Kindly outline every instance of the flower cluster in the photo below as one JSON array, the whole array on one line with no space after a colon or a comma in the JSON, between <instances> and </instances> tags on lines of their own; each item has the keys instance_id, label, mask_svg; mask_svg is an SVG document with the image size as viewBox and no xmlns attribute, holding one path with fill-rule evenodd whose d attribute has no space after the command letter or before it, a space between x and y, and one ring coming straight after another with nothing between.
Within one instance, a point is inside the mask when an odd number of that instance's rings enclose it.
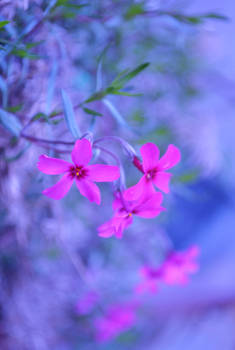
<instances>
[{"instance_id":1,"label":"flower cluster","mask_svg":"<svg viewBox=\"0 0 235 350\"><path fill-rule=\"evenodd\" d=\"M44 190L43 194L56 200L63 198L70 189L74 181L82 196L86 197L90 202L101 203L101 193L95 182L111 182L119 180L115 185L113 205L113 215L111 219L98 227L98 235L105 238L113 236L117 238L122 238L124 230L132 224L134 215L146 219L157 217L165 209L162 205L163 199L163 192L168 194L171 175L168 171L180 161L181 156L178 148L170 144L165 154L159 159L159 148L154 143L146 143L140 149L142 160L138 158L129 144L119 138L119 140L131 158L134 166L143 174L138 183L131 187L126 189L122 176L123 171L119 158L113 155L118 165L89 164L92 158L92 147L100 148L101 151L111 154L110 150L97 146L102 139L97 140L92 144L86 137L76 141L71 154L72 162L41 155L37 166L41 172L51 175L64 175L55 185ZM144 291L156 292L161 282L169 285L178 284L185 284L188 280L188 275L197 271L198 265L194 259L198 256L199 250L197 246L193 246L186 251L182 252L171 251L167 256L163 264L156 269L145 265L141 270L141 281L135 289L135 300L124 304L113 304L109 306L105 314L94 320L95 334L97 341L106 341L112 339L122 332L127 330L134 324L139 303L139 297ZM76 304L76 311L81 315L85 315L91 312L99 301L100 295L95 291L90 291ZM162 191L158 192L156 188Z\"/></svg>"},{"instance_id":2,"label":"flower cluster","mask_svg":"<svg viewBox=\"0 0 235 350\"><path fill-rule=\"evenodd\" d=\"M172 175L166 171L176 165L180 160L180 151L173 145L169 145L165 154L159 160L159 149L154 143L146 143L141 147L140 151L142 158L142 164L136 156L133 157L133 163L143 174L139 182L135 185L123 191L119 190L115 192L113 206L114 215L110 220L99 227L98 232L99 236L104 237L110 237L114 235L118 238L122 237L124 229L128 227L132 222L135 215L143 218L153 218L157 216L165 209L161 205L163 198L162 193L156 191L155 186L165 193L169 193L169 182ZM86 197L92 202L99 204L101 203L101 195L98 187L94 182L111 182L119 179L120 175L120 170L118 166L99 164L94 164L88 165L92 157L92 145L90 141L85 138L77 140L71 154L72 163L64 160L49 157L45 155L41 155L38 163L38 169L46 174L53 175L63 174L62 178L54 185L44 190L43 194L56 200L63 198L67 193L71 187L74 181L81 194Z\"/></svg>"},{"instance_id":3,"label":"flower cluster","mask_svg":"<svg viewBox=\"0 0 235 350\"><path fill-rule=\"evenodd\" d=\"M161 207L163 197L162 193L156 191L155 186L167 194L169 191L169 182L172 174L165 171L169 169L178 163L181 157L178 148L173 145L169 145L165 154L159 160L159 149L154 143L146 143L141 147L140 152L142 156L142 164L135 155L133 163L143 174L143 175L138 183L122 192L120 191L116 193L113 205L114 214L112 218L98 228L98 234L102 237L109 237L114 235L118 238L122 238L123 231L133 222L133 214L143 218L153 218L159 215L165 208Z\"/></svg>"}]
</instances>

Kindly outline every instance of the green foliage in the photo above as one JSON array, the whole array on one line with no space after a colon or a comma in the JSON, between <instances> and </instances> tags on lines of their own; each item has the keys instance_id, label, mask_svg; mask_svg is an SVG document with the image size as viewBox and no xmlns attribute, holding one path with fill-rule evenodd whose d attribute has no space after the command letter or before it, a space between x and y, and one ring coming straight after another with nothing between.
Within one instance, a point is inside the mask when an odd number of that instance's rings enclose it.
<instances>
[{"instance_id":1,"label":"green foliage","mask_svg":"<svg viewBox=\"0 0 235 350\"><path fill-rule=\"evenodd\" d=\"M36 114L35 114L32 119L32 121L35 121L43 118L47 123L49 119L48 116L44 113L40 112Z\"/></svg>"},{"instance_id":2,"label":"green foliage","mask_svg":"<svg viewBox=\"0 0 235 350\"><path fill-rule=\"evenodd\" d=\"M102 116L102 114L94 110L84 107L83 108L84 112L85 112L90 115L97 116Z\"/></svg>"},{"instance_id":3,"label":"green foliage","mask_svg":"<svg viewBox=\"0 0 235 350\"><path fill-rule=\"evenodd\" d=\"M144 63L138 66L133 70L126 69L119 73L118 75L111 83L107 88L99 91L90 96L88 99L86 99L84 103L88 103L92 102L96 100L101 100L108 95L120 95L127 96L131 97L140 96L140 94L133 94L122 90L128 82L134 78L150 65L150 63Z\"/></svg>"},{"instance_id":4,"label":"green foliage","mask_svg":"<svg viewBox=\"0 0 235 350\"><path fill-rule=\"evenodd\" d=\"M31 60L36 60L41 58L40 56L29 52L29 51L23 48L14 48L11 52L12 54L21 58L27 58Z\"/></svg>"},{"instance_id":5,"label":"green foliage","mask_svg":"<svg viewBox=\"0 0 235 350\"><path fill-rule=\"evenodd\" d=\"M198 177L200 174L198 170L193 170L189 172L184 174L180 175L176 180L182 183L190 183L196 181Z\"/></svg>"},{"instance_id":6,"label":"green foliage","mask_svg":"<svg viewBox=\"0 0 235 350\"><path fill-rule=\"evenodd\" d=\"M149 66L150 63L146 62L148 63L144 63L136 67L135 69L131 71L127 70L127 69L121 72L111 84L111 85L114 89L119 90L123 88L129 81L135 77L145 69Z\"/></svg>"},{"instance_id":7,"label":"green foliage","mask_svg":"<svg viewBox=\"0 0 235 350\"><path fill-rule=\"evenodd\" d=\"M127 20L130 20L139 15L143 14L144 12L144 3L135 3L137 4L133 4L130 6L125 14L124 18Z\"/></svg>"},{"instance_id":8,"label":"green foliage","mask_svg":"<svg viewBox=\"0 0 235 350\"><path fill-rule=\"evenodd\" d=\"M5 21L0 21L0 29L1 29L7 25L9 22L10 24L10 21L4 20Z\"/></svg>"},{"instance_id":9,"label":"green foliage","mask_svg":"<svg viewBox=\"0 0 235 350\"><path fill-rule=\"evenodd\" d=\"M69 0L57 0L56 4L54 6L55 8L61 6L63 6L69 8L76 9L80 9L84 7L88 6L88 4L81 4L79 5Z\"/></svg>"},{"instance_id":10,"label":"green foliage","mask_svg":"<svg viewBox=\"0 0 235 350\"><path fill-rule=\"evenodd\" d=\"M177 20L185 23L195 25L203 23L206 19L210 18L211 19L224 20L228 20L228 17L215 13L202 14L202 15L189 16L181 14L175 13L165 13Z\"/></svg>"}]
</instances>

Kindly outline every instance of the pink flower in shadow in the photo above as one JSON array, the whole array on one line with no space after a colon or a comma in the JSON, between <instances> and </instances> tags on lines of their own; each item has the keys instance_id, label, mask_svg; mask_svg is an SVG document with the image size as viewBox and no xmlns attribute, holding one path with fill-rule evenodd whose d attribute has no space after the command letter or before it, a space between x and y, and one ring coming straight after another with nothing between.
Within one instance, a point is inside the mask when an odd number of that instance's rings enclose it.
<instances>
[{"instance_id":1,"label":"pink flower in shadow","mask_svg":"<svg viewBox=\"0 0 235 350\"><path fill-rule=\"evenodd\" d=\"M98 227L98 235L105 238L110 237L114 235L118 238L122 238L123 232L126 228L132 224L134 215L144 218L153 218L160 214L166 208L160 207L164 196L159 192L155 192L146 197L142 197L140 200L134 201L125 201L121 193L117 193L113 205L114 214L112 219Z\"/></svg>"},{"instance_id":2,"label":"pink flower in shadow","mask_svg":"<svg viewBox=\"0 0 235 350\"><path fill-rule=\"evenodd\" d=\"M100 190L94 182L110 182L118 179L120 175L119 169L117 166L113 166L100 164L88 165L92 157L92 147L90 142L86 139L80 139L82 140L77 140L71 154L72 163L59 159L49 157L45 155L41 155L37 164L39 170L46 174L52 175L63 174L63 176L58 183L51 187L44 190L43 194L53 199L58 200L64 197L72 186L74 179L78 189L82 195L88 198L92 202L100 204L101 200Z\"/></svg>"},{"instance_id":3,"label":"pink flower in shadow","mask_svg":"<svg viewBox=\"0 0 235 350\"><path fill-rule=\"evenodd\" d=\"M142 165L134 159L134 163L144 174L138 183L125 191L124 198L127 200L135 200L139 198L144 194L153 192L155 186L165 193L169 193L169 182L172 175L165 171L176 165L180 161L181 157L179 149L173 145L169 145L167 150L165 154L159 159L159 155L160 153L158 148L155 144L151 143L146 143L141 147L140 151L143 161Z\"/></svg>"},{"instance_id":4,"label":"pink flower in shadow","mask_svg":"<svg viewBox=\"0 0 235 350\"><path fill-rule=\"evenodd\" d=\"M121 305L115 304L111 305L105 314L101 317L95 320L95 337L98 342L103 342L108 341L114 338L123 332L131 328L134 324L136 320L136 305L130 303L130 304Z\"/></svg>"}]
</instances>

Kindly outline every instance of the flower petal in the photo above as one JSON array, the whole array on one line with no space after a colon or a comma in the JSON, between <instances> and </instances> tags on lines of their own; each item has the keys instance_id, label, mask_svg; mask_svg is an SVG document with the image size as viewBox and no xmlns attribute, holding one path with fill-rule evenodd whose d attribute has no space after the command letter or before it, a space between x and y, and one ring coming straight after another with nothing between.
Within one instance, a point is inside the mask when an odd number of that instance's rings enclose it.
<instances>
[{"instance_id":1,"label":"flower petal","mask_svg":"<svg viewBox=\"0 0 235 350\"><path fill-rule=\"evenodd\" d=\"M169 191L169 182L172 175L172 174L164 172L158 172L155 177L153 181L156 186L157 187L162 191L166 193L170 192Z\"/></svg>"},{"instance_id":2,"label":"flower petal","mask_svg":"<svg viewBox=\"0 0 235 350\"><path fill-rule=\"evenodd\" d=\"M87 198L88 198L89 201L99 204L101 203L101 198L100 191L97 185L91 181L82 179L80 180L76 178L76 184L81 194Z\"/></svg>"},{"instance_id":3,"label":"flower petal","mask_svg":"<svg viewBox=\"0 0 235 350\"><path fill-rule=\"evenodd\" d=\"M195 245L192 245L187 251L187 257L191 259L198 257L199 253L200 255L200 250L199 246Z\"/></svg>"},{"instance_id":4,"label":"flower petal","mask_svg":"<svg viewBox=\"0 0 235 350\"><path fill-rule=\"evenodd\" d=\"M71 163L68 162L60 159L49 157L46 155L42 155L39 157L39 161L37 164L38 169L42 172L46 174L53 175L61 174L67 171L68 171L71 166Z\"/></svg>"},{"instance_id":5,"label":"flower petal","mask_svg":"<svg viewBox=\"0 0 235 350\"><path fill-rule=\"evenodd\" d=\"M117 218L117 222L115 226L115 236L120 239L121 239L123 235L123 231L132 224L133 220L133 217L131 216L123 218L125 217L123 217Z\"/></svg>"},{"instance_id":6,"label":"flower petal","mask_svg":"<svg viewBox=\"0 0 235 350\"><path fill-rule=\"evenodd\" d=\"M113 211L116 211L122 208L123 206L123 200L122 202L121 197L119 193L116 193L114 196L114 201L113 199L112 207Z\"/></svg>"},{"instance_id":7,"label":"flower petal","mask_svg":"<svg viewBox=\"0 0 235 350\"><path fill-rule=\"evenodd\" d=\"M76 166L78 166L87 165L90 161L92 157L92 147L90 141L84 138L85 139L77 140L73 149L71 155L72 160Z\"/></svg>"},{"instance_id":8,"label":"flower petal","mask_svg":"<svg viewBox=\"0 0 235 350\"><path fill-rule=\"evenodd\" d=\"M162 170L166 170L169 169L174 166L179 162L181 158L181 154L178 148L175 146L171 144L170 144L167 149L166 153L162 156L158 163L158 169Z\"/></svg>"},{"instance_id":9,"label":"flower petal","mask_svg":"<svg viewBox=\"0 0 235 350\"><path fill-rule=\"evenodd\" d=\"M161 207L160 205L163 199L163 195L159 192L156 192L147 199L137 204L134 209L134 214L136 214L138 216L145 218L152 218L160 214L166 208Z\"/></svg>"},{"instance_id":10,"label":"flower petal","mask_svg":"<svg viewBox=\"0 0 235 350\"><path fill-rule=\"evenodd\" d=\"M150 181L146 181L145 175L144 177L143 175L139 182L135 185L131 187L124 191L123 195L125 200L130 201L136 200L138 199L145 194L148 193L152 192L153 190L152 182Z\"/></svg>"},{"instance_id":11,"label":"flower petal","mask_svg":"<svg viewBox=\"0 0 235 350\"><path fill-rule=\"evenodd\" d=\"M98 227L98 235L101 237L107 238L113 236L115 233L115 226L114 228L112 219Z\"/></svg>"},{"instance_id":12,"label":"flower petal","mask_svg":"<svg viewBox=\"0 0 235 350\"><path fill-rule=\"evenodd\" d=\"M149 170L156 168L157 164L158 164L159 156L160 153L158 148L155 144L151 143L146 143L141 147L140 151L143 161L143 168L146 173Z\"/></svg>"},{"instance_id":13,"label":"flower petal","mask_svg":"<svg viewBox=\"0 0 235 350\"><path fill-rule=\"evenodd\" d=\"M88 171L89 169L89 175L88 173L89 178L91 181L100 182L107 182L117 180L120 176L120 172L118 167L116 166L106 165L100 164L97 164L93 165L87 166Z\"/></svg>"},{"instance_id":14,"label":"flower petal","mask_svg":"<svg viewBox=\"0 0 235 350\"><path fill-rule=\"evenodd\" d=\"M64 197L72 186L73 180L69 174L65 174L55 185L51 187L44 190L43 193L45 195L53 199L58 200Z\"/></svg>"}]
</instances>

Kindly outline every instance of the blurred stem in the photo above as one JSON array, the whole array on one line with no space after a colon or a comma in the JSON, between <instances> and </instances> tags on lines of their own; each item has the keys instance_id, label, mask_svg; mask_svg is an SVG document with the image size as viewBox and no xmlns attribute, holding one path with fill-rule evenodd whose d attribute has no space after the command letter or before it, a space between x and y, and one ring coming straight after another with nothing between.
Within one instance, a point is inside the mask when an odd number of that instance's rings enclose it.
<instances>
[{"instance_id":1,"label":"blurred stem","mask_svg":"<svg viewBox=\"0 0 235 350\"><path fill-rule=\"evenodd\" d=\"M132 160L136 157L136 153L133 147L126 141L120 137L116 136L104 136L104 137L97 139L94 142L94 144L108 140L111 140L116 141L121 144L121 145L127 153L129 157L130 156Z\"/></svg>"},{"instance_id":2,"label":"blurred stem","mask_svg":"<svg viewBox=\"0 0 235 350\"><path fill-rule=\"evenodd\" d=\"M51 140L39 138L29 135L23 133L22 132L20 136L32 142L39 143L55 144L60 145L67 145L69 146L74 145L74 142L60 141Z\"/></svg>"}]
</instances>

